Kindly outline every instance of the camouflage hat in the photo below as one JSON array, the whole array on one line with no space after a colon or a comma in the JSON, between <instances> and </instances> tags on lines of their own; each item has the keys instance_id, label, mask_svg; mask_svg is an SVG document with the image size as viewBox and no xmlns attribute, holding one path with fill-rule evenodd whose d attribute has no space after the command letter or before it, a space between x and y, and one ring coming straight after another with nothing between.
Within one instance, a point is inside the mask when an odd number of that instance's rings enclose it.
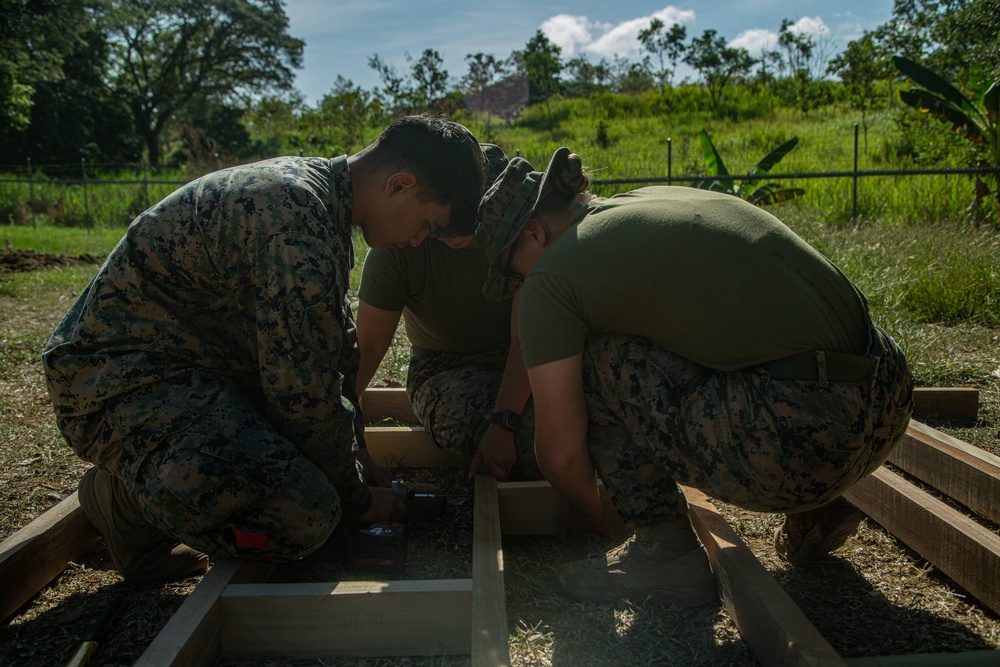
<instances>
[{"instance_id":1,"label":"camouflage hat","mask_svg":"<svg viewBox=\"0 0 1000 667\"><path fill-rule=\"evenodd\" d=\"M493 144L479 144L484 153L485 163L484 183L487 189L491 186L507 167L508 163L508 158L500 147ZM475 226L475 220L471 224L457 224L453 221L448 226L434 231L429 236L433 238L447 238L472 234Z\"/></svg>"},{"instance_id":2,"label":"camouflage hat","mask_svg":"<svg viewBox=\"0 0 1000 667\"><path fill-rule=\"evenodd\" d=\"M504 269L501 260L504 250L512 245L532 215L539 201L543 200L551 188L550 175L564 165L571 153L569 148L561 147L553 155L545 172L536 172L528 161L518 157L512 159L503 173L489 189L480 202L477 228L475 232L475 244L485 251L490 262L486 282L482 290L486 297L495 300L511 298L520 286L522 280L504 276Z\"/></svg>"}]
</instances>

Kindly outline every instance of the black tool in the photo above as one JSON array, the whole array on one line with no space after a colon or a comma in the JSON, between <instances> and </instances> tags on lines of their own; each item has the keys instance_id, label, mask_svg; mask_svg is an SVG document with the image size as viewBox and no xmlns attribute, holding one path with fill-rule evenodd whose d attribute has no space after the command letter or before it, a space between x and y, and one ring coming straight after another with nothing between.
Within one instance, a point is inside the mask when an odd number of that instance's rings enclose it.
<instances>
[{"instance_id":1,"label":"black tool","mask_svg":"<svg viewBox=\"0 0 1000 667\"><path fill-rule=\"evenodd\" d=\"M84 637L82 642L74 655L65 667L81 667L87 664L90 658L104 640L115 618L125 605L126 598L118 596L112 596L107 603L96 621Z\"/></svg>"},{"instance_id":2,"label":"black tool","mask_svg":"<svg viewBox=\"0 0 1000 667\"><path fill-rule=\"evenodd\" d=\"M345 544L346 549L345 560L347 568L352 574L373 576L379 579L402 578L405 574L407 547L407 537L405 526L396 522L378 522L348 529Z\"/></svg>"}]
</instances>

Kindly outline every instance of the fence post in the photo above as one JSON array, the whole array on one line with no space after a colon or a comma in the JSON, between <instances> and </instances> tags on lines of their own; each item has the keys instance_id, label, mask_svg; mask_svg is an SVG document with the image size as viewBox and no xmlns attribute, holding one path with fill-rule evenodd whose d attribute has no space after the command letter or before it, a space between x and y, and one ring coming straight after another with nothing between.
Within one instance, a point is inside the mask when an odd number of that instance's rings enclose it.
<instances>
[{"instance_id":1,"label":"fence post","mask_svg":"<svg viewBox=\"0 0 1000 667\"><path fill-rule=\"evenodd\" d=\"M672 138L668 137L667 142L667 148L668 156L667 164L668 168L667 173L667 184L672 186Z\"/></svg>"},{"instance_id":2,"label":"fence post","mask_svg":"<svg viewBox=\"0 0 1000 667\"><path fill-rule=\"evenodd\" d=\"M858 133L859 127L856 122L854 125L854 152L853 175L852 217L852 222L856 222L858 203L857 205L858 191Z\"/></svg>"},{"instance_id":3,"label":"fence post","mask_svg":"<svg viewBox=\"0 0 1000 667\"><path fill-rule=\"evenodd\" d=\"M85 225L89 232L91 227L91 223L89 209L89 202L87 182L86 163L86 158L81 157L81 167L85 213Z\"/></svg>"},{"instance_id":4,"label":"fence post","mask_svg":"<svg viewBox=\"0 0 1000 667\"><path fill-rule=\"evenodd\" d=\"M29 187L29 207L32 227L35 228L36 226L34 206L33 183L33 171L31 158L28 156L27 161Z\"/></svg>"}]
</instances>

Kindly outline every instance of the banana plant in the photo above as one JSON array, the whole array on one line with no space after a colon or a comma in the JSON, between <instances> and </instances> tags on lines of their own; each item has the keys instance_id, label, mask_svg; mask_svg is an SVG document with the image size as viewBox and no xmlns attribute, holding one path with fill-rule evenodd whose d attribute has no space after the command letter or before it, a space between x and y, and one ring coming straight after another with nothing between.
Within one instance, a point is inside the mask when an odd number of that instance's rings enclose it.
<instances>
[{"instance_id":1,"label":"banana plant","mask_svg":"<svg viewBox=\"0 0 1000 667\"><path fill-rule=\"evenodd\" d=\"M978 103L971 100L953 85L935 72L915 62L901 56L894 56L892 60L896 69L921 87L899 92L901 100L918 111L952 126L952 130L982 149L974 163L981 167L1000 168L1000 127L997 122L1000 111L1000 78L989 79L975 75L969 83ZM992 173L996 184L992 192L979 173L975 175L974 198L967 211L977 215L983 200L992 194L997 200L998 225L1000 222L1000 171Z\"/></svg>"},{"instance_id":2,"label":"banana plant","mask_svg":"<svg viewBox=\"0 0 1000 667\"><path fill-rule=\"evenodd\" d=\"M772 182L759 185L762 175L766 173L797 145L798 138L794 137L769 153L748 172L747 176L738 183L734 180L703 179L693 182L692 187L731 194L761 207L791 200L803 195L805 191L800 188L785 188L780 183ZM721 156L715 148L707 131L703 129L697 135L710 172L712 176L730 176Z\"/></svg>"}]
</instances>

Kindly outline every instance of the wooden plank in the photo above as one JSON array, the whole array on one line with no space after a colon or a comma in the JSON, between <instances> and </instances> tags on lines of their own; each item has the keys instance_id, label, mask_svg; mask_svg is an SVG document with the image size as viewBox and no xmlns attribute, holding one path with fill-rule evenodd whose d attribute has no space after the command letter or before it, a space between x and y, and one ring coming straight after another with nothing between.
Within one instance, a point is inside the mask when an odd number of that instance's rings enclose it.
<instances>
[{"instance_id":1,"label":"wooden plank","mask_svg":"<svg viewBox=\"0 0 1000 667\"><path fill-rule=\"evenodd\" d=\"M875 656L846 659L848 667L997 667L1000 663L1000 651L990 650L979 650L956 653L935 653L882 656Z\"/></svg>"},{"instance_id":2,"label":"wooden plank","mask_svg":"<svg viewBox=\"0 0 1000 667\"><path fill-rule=\"evenodd\" d=\"M939 437L943 434L912 420L903 441L889 457L889 462L992 521L1000 524L1000 466L992 464L968 451L969 445L961 449Z\"/></svg>"},{"instance_id":3,"label":"wooden plank","mask_svg":"<svg viewBox=\"0 0 1000 667\"><path fill-rule=\"evenodd\" d=\"M1000 457L933 428L923 423L912 420L909 425L913 429L947 444L954 448L979 459L995 467L1000 467Z\"/></svg>"},{"instance_id":4,"label":"wooden plank","mask_svg":"<svg viewBox=\"0 0 1000 667\"><path fill-rule=\"evenodd\" d=\"M510 665L509 645L504 584L504 572L497 481L493 476L480 473L475 478L474 526L473 539L473 578L471 648L473 667L498 667Z\"/></svg>"},{"instance_id":5,"label":"wooden plank","mask_svg":"<svg viewBox=\"0 0 1000 667\"><path fill-rule=\"evenodd\" d=\"M943 418L975 419L978 415L979 401L979 390L975 388L935 388L916 388L914 392L914 413L922 418L932 416Z\"/></svg>"},{"instance_id":6,"label":"wooden plank","mask_svg":"<svg viewBox=\"0 0 1000 667\"><path fill-rule=\"evenodd\" d=\"M457 454L438 447L426 433L422 427L367 427L365 431L365 438L370 453L375 462L384 467L389 468L467 467L471 461L471 457Z\"/></svg>"},{"instance_id":7,"label":"wooden plank","mask_svg":"<svg viewBox=\"0 0 1000 667\"><path fill-rule=\"evenodd\" d=\"M68 562L82 555L99 537L98 531L87 519L74 492L30 523L10 536L0 544L0 580L3 584L0 588L0 619L5 620L64 570Z\"/></svg>"},{"instance_id":8,"label":"wooden plank","mask_svg":"<svg viewBox=\"0 0 1000 667\"><path fill-rule=\"evenodd\" d=\"M368 388L361 398L361 405L366 421L371 422L377 422L383 419L390 419L403 422L418 422L404 388Z\"/></svg>"},{"instance_id":9,"label":"wooden plank","mask_svg":"<svg viewBox=\"0 0 1000 667\"><path fill-rule=\"evenodd\" d=\"M221 595L221 632L222 654L226 659L275 657L283 660L343 656L391 656L469 654L471 633L472 580L466 579L425 581L408 580L381 582L369 581L242 585L228 585Z\"/></svg>"},{"instance_id":10,"label":"wooden plank","mask_svg":"<svg viewBox=\"0 0 1000 667\"><path fill-rule=\"evenodd\" d=\"M222 657L220 596L229 584L266 581L274 568L274 564L262 563L240 563L233 561L220 561L215 563L135 663L136 667L196 667L216 665Z\"/></svg>"},{"instance_id":11,"label":"wooden plank","mask_svg":"<svg viewBox=\"0 0 1000 667\"><path fill-rule=\"evenodd\" d=\"M845 493L846 497L875 521L937 567L942 572L995 612L1000 612L1000 589L997 585L1000 568L1000 536L989 530L885 468L880 468L871 475L864 477Z\"/></svg>"},{"instance_id":12,"label":"wooden plank","mask_svg":"<svg viewBox=\"0 0 1000 667\"><path fill-rule=\"evenodd\" d=\"M738 630L763 665L806 666L836 666L845 664L843 660L802 613L784 590L764 568L710 501L700 490L684 486L683 490L689 503L689 517L710 556L722 598Z\"/></svg>"},{"instance_id":13,"label":"wooden plank","mask_svg":"<svg viewBox=\"0 0 1000 667\"><path fill-rule=\"evenodd\" d=\"M502 535L553 535L558 532L561 507L564 503L562 497L546 480L525 482L502 482L497 484L501 529ZM601 497L605 510L604 530L610 533L622 530L626 527L617 514L603 485L600 486Z\"/></svg>"}]
</instances>

